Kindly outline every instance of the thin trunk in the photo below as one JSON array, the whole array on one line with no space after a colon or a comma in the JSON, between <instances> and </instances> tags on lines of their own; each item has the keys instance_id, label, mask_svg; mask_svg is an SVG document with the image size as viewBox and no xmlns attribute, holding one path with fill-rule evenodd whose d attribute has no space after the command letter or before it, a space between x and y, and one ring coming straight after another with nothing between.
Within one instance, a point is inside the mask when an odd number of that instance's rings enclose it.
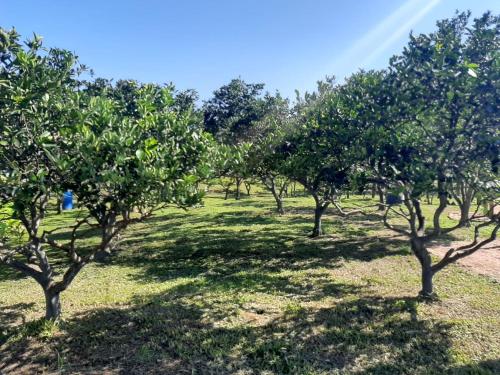
<instances>
[{"instance_id":1,"label":"thin trunk","mask_svg":"<svg viewBox=\"0 0 500 375\"><path fill-rule=\"evenodd\" d=\"M61 198L58 198L57 201L57 214L61 214L62 212L62 202Z\"/></svg>"},{"instance_id":2,"label":"thin trunk","mask_svg":"<svg viewBox=\"0 0 500 375\"><path fill-rule=\"evenodd\" d=\"M241 198L240 191L240 187L242 180L238 178L237 180L236 178L236 194L235 199L238 200Z\"/></svg>"},{"instance_id":3,"label":"thin trunk","mask_svg":"<svg viewBox=\"0 0 500 375\"><path fill-rule=\"evenodd\" d=\"M116 228L116 213L110 213L106 224L102 230L102 240L104 243L107 238L111 237ZM101 250L96 253L94 259L98 262L103 262L108 260L110 254L117 240L116 235L115 238L108 242L106 246Z\"/></svg>"},{"instance_id":4,"label":"thin trunk","mask_svg":"<svg viewBox=\"0 0 500 375\"><path fill-rule=\"evenodd\" d=\"M385 206L384 195L384 191L380 185L377 185L377 190L379 197L379 203L378 210L380 211L384 211L386 207Z\"/></svg>"},{"instance_id":5,"label":"thin trunk","mask_svg":"<svg viewBox=\"0 0 500 375\"><path fill-rule=\"evenodd\" d=\"M429 205L433 204L432 203L431 196L429 192L427 192L426 195L426 203Z\"/></svg>"},{"instance_id":6,"label":"thin trunk","mask_svg":"<svg viewBox=\"0 0 500 375\"><path fill-rule=\"evenodd\" d=\"M322 216L328 206L328 203L324 203L320 201L319 197L315 195L313 195L314 199L315 199L316 205L314 215L314 227L312 232L311 237L317 237L323 235L322 224Z\"/></svg>"},{"instance_id":7,"label":"thin trunk","mask_svg":"<svg viewBox=\"0 0 500 375\"><path fill-rule=\"evenodd\" d=\"M230 190L230 186L229 186L225 188L225 195L224 200L227 200L229 195Z\"/></svg>"},{"instance_id":8,"label":"thin trunk","mask_svg":"<svg viewBox=\"0 0 500 375\"><path fill-rule=\"evenodd\" d=\"M263 184L267 187L272 194L275 200L277 208L277 213L280 215L284 214L283 203L283 194L285 190L286 186L283 186L281 189L277 190L276 182L275 177L271 176L270 177L262 179Z\"/></svg>"},{"instance_id":9,"label":"thin trunk","mask_svg":"<svg viewBox=\"0 0 500 375\"><path fill-rule=\"evenodd\" d=\"M46 305L46 310L45 319L49 320L58 321L61 315L60 292L54 292L49 288L44 290Z\"/></svg>"},{"instance_id":10,"label":"thin trunk","mask_svg":"<svg viewBox=\"0 0 500 375\"><path fill-rule=\"evenodd\" d=\"M277 207L277 211L279 215L283 215L284 214L283 201L282 197L280 197L273 186L271 190L273 196L276 202Z\"/></svg>"},{"instance_id":11,"label":"thin trunk","mask_svg":"<svg viewBox=\"0 0 500 375\"><path fill-rule=\"evenodd\" d=\"M251 184L246 181L245 180L244 184L247 194L247 196L250 196L251 190Z\"/></svg>"},{"instance_id":12,"label":"thin trunk","mask_svg":"<svg viewBox=\"0 0 500 375\"><path fill-rule=\"evenodd\" d=\"M438 235L442 233L442 230L440 224L440 219L441 215L444 211L448 204L447 197L447 192L445 188L445 178L441 174L438 178L438 193L439 205L434 214L433 219L434 233Z\"/></svg>"}]
</instances>

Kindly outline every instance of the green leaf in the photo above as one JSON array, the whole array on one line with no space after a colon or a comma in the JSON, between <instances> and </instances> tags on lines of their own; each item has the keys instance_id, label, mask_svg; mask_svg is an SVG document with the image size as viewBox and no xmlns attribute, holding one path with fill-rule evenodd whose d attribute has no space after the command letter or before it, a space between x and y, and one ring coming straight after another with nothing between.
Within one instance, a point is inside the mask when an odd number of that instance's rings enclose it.
<instances>
[{"instance_id":1,"label":"green leaf","mask_svg":"<svg viewBox=\"0 0 500 375\"><path fill-rule=\"evenodd\" d=\"M469 68L468 67L467 73L471 76L475 78L477 78L477 74L473 69Z\"/></svg>"},{"instance_id":2,"label":"green leaf","mask_svg":"<svg viewBox=\"0 0 500 375\"><path fill-rule=\"evenodd\" d=\"M143 150L139 149L135 152L137 158L140 160L142 160L143 159L145 154Z\"/></svg>"}]
</instances>

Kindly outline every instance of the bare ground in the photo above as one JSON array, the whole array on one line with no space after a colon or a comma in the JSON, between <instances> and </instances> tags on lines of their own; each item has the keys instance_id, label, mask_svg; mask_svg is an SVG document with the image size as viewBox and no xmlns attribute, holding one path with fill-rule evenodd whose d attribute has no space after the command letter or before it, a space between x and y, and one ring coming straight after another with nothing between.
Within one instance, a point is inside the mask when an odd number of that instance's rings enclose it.
<instances>
[{"instance_id":1,"label":"bare ground","mask_svg":"<svg viewBox=\"0 0 500 375\"><path fill-rule=\"evenodd\" d=\"M498 239L488 245L472 254L458 261L458 264L478 274L489 276L499 282L500 282L500 240ZM443 257L450 248L466 244L467 240L462 242L455 242L449 245L436 245L429 248L429 249L435 256Z\"/></svg>"}]
</instances>

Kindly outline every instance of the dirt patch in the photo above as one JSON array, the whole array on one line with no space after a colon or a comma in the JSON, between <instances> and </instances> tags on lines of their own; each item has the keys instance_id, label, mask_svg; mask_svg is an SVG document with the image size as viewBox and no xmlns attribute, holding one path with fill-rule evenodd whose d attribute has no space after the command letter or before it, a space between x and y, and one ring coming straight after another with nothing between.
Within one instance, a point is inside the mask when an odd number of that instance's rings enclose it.
<instances>
[{"instance_id":1,"label":"dirt patch","mask_svg":"<svg viewBox=\"0 0 500 375\"><path fill-rule=\"evenodd\" d=\"M474 253L457 261L458 264L478 274L489 276L499 282L500 282L500 240L497 240L480 249ZM430 252L442 258L450 248L460 246L468 243L465 241L463 242L455 242L450 245L438 245L429 247Z\"/></svg>"}]
</instances>

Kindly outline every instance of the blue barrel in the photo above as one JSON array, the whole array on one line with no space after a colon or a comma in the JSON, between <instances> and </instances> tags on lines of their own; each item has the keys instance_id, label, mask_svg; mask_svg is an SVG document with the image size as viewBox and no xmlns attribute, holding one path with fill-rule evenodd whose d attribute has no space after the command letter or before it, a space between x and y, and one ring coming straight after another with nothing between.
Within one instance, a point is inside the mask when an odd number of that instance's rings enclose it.
<instances>
[{"instance_id":1,"label":"blue barrel","mask_svg":"<svg viewBox=\"0 0 500 375\"><path fill-rule=\"evenodd\" d=\"M67 191L63 193L62 204L62 209L65 210L69 210L73 209L73 195L71 191Z\"/></svg>"}]
</instances>

